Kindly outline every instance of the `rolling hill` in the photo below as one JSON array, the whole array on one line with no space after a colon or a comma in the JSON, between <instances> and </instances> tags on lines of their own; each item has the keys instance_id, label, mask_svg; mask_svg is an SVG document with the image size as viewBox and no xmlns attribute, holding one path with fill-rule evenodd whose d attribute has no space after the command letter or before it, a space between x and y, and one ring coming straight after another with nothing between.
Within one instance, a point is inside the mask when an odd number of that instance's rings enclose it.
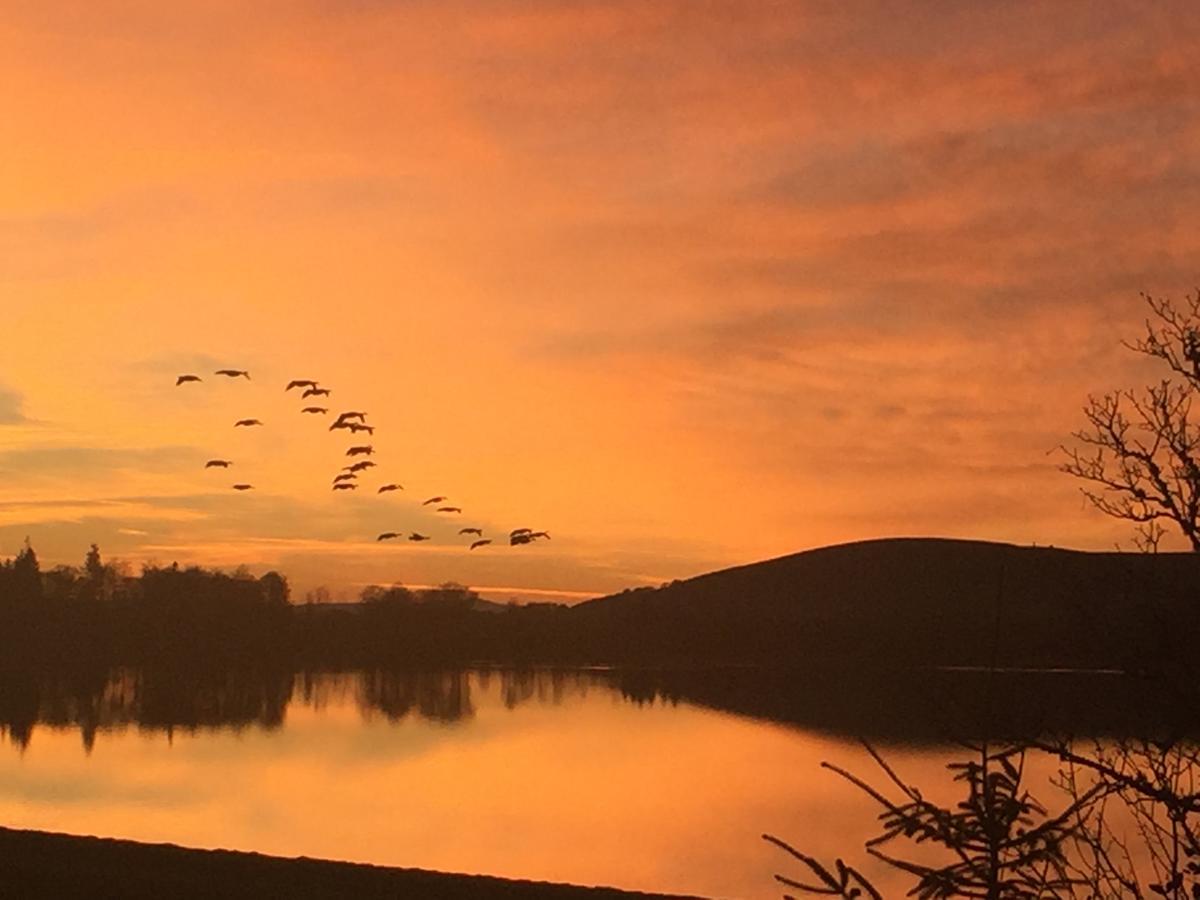
<instances>
[{"instance_id":1,"label":"rolling hill","mask_svg":"<svg viewBox=\"0 0 1200 900\"><path fill-rule=\"evenodd\" d=\"M570 610L576 633L597 660L631 663L878 665L1141 668L1169 659L1190 657L1200 638L1200 553L1166 553L1154 555L1088 552L953 539L897 538L837 545L723 570L652 589L637 589L585 602Z\"/></svg>"}]
</instances>

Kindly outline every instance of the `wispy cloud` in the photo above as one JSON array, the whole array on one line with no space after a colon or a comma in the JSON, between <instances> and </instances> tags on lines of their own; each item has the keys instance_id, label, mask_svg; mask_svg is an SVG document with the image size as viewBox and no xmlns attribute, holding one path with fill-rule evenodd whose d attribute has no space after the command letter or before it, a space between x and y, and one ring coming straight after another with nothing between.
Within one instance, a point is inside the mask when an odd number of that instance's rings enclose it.
<instances>
[{"instance_id":1,"label":"wispy cloud","mask_svg":"<svg viewBox=\"0 0 1200 900\"><path fill-rule=\"evenodd\" d=\"M60 475L67 473L88 477L118 470L163 471L176 471L182 465L194 462L200 454L199 449L183 446L166 446L150 448L125 448L82 446L30 446L19 449L0 451L0 473L12 476Z\"/></svg>"},{"instance_id":2,"label":"wispy cloud","mask_svg":"<svg viewBox=\"0 0 1200 900\"><path fill-rule=\"evenodd\" d=\"M24 412L24 399L22 395L11 389L0 385L0 425L19 425L31 422Z\"/></svg>"},{"instance_id":3,"label":"wispy cloud","mask_svg":"<svg viewBox=\"0 0 1200 900\"><path fill-rule=\"evenodd\" d=\"M181 1L104 10L24 3L0 32L0 75L21 101L0 151L0 163L23 174L19 205L0 218L0 279L16 280L7 333L0 425L27 425L35 412L62 430L2 429L0 523L37 530L73 561L87 532L127 554L168 553L215 564L271 564L317 583L373 578L603 591L839 539L891 532L973 534L1110 545L1044 454L1074 425L1084 394L1143 378L1117 343L1140 323L1137 290L1176 295L1194 286L1200 249L1200 97L1195 92L1200 10L1185 0L1079 8L1062 2L835 4L603 0L302 3L280 8ZM369 409L387 479L452 495L490 531L532 523L555 532L555 544L531 554L458 552L457 535L412 495L328 497L345 448L281 390L288 377L328 378L333 409ZM441 547L373 547L378 531L440 530ZM238 496L202 461L225 455L257 490ZM207 373L226 365L252 369L255 381L214 384ZM193 370L207 378L200 390L174 389L173 376ZM269 422L259 435L229 427L242 414Z\"/></svg>"}]
</instances>

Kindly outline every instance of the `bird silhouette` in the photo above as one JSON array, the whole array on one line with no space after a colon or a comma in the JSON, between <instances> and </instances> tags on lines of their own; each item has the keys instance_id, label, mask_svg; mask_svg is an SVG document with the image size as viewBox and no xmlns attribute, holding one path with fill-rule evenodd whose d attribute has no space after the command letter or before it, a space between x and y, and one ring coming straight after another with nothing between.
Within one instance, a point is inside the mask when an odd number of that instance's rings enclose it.
<instances>
[{"instance_id":1,"label":"bird silhouette","mask_svg":"<svg viewBox=\"0 0 1200 900\"><path fill-rule=\"evenodd\" d=\"M421 504L424 506L431 505L437 503L447 500L449 498L442 496L436 496L428 499Z\"/></svg>"},{"instance_id":2,"label":"bird silhouette","mask_svg":"<svg viewBox=\"0 0 1200 900\"><path fill-rule=\"evenodd\" d=\"M366 432L373 435L375 428L371 426L352 423L346 423L346 426L354 433L365 431Z\"/></svg>"},{"instance_id":3,"label":"bird silhouette","mask_svg":"<svg viewBox=\"0 0 1200 900\"><path fill-rule=\"evenodd\" d=\"M333 480L335 484L341 481L357 480L357 473L343 473L336 476Z\"/></svg>"},{"instance_id":4,"label":"bird silhouette","mask_svg":"<svg viewBox=\"0 0 1200 900\"><path fill-rule=\"evenodd\" d=\"M473 550L483 546L488 545L492 543L492 539L482 539L474 541L471 545L469 549Z\"/></svg>"},{"instance_id":5,"label":"bird silhouette","mask_svg":"<svg viewBox=\"0 0 1200 900\"><path fill-rule=\"evenodd\" d=\"M223 369L215 372L214 374L226 376L231 378L244 377L248 380L250 380L250 376L247 370Z\"/></svg>"},{"instance_id":6,"label":"bird silhouette","mask_svg":"<svg viewBox=\"0 0 1200 900\"><path fill-rule=\"evenodd\" d=\"M345 422L351 419L356 418L365 424L366 414L367 413L359 411L349 411L340 413L337 420L340 422Z\"/></svg>"},{"instance_id":7,"label":"bird silhouette","mask_svg":"<svg viewBox=\"0 0 1200 900\"><path fill-rule=\"evenodd\" d=\"M453 506L446 506L442 507L438 507L436 511L446 513L460 513L462 512L461 508Z\"/></svg>"},{"instance_id":8,"label":"bird silhouette","mask_svg":"<svg viewBox=\"0 0 1200 900\"><path fill-rule=\"evenodd\" d=\"M234 427L245 426L260 426L264 423L257 419L244 419L236 421Z\"/></svg>"},{"instance_id":9,"label":"bird silhouette","mask_svg":"<svg viewBox=\"0 0 1200 900\"><path fill-rule=\"evenodd\" d=\"M514 546L524 544L528 544L534 542L529 533L518 533L510 536L510 545Z\"/></svg>"},{"instance_id":10,"label":"bird silhouette","mask_svg":"<svg viewBox=\"0 0 1200 900\"><path fill-rule=\"evenodd\" d=\"M347 429L351 428L350 423L339 420L331 424L328 430L332 431L338 429Z\"/></svg>"},{"instance_id":11,"label":"bird silhouette","mask_svg":"<svg viewBox=\"0 0 1200 900\"><path fill-rule=\"evenodd\" d=\"M356 490L358 486L357 484L346 482L334 483L331 490Z\"/></svg>"},{"instance_id":12,"label":"bird silhouette","mask_svg":"<svg viewBox=\"0 0 1200 900\"><path fill-rule=\"evenodd\" d=\"M351 446L346 452L346 456L367 455L371 455L374 451L372 445L363 445L359 446Z\"/></svg>"},{"instance_id":13,"label":"bird silhouette","mask_svg":"<svg viewBox=\"0 0 1200 900\"><path fill-rule=\"evenodd\" d=\"M409 535L408 540L413 541L423 541L430 540L430 537L414 532Z\"/></svg>"},{"instance_id":14,"label":"bird silhouette","mask_svg":"<svg viewBox=\"0 0 1200 900\"><path fill-rule=\"evenodd\" d=\"M473 534L478 536L482 536L482 529L473 527L467 527L462 529L458 532L460 536L461 535Z\"/></svg>"},{"instance_id":15,"label":"bird silhouette","mask_svg":"<svg viewBox=\"0 0 1200 900\"><path fill-rule=\"evenodd\" d=\"M369 460L363 460L365 461L360 461L348 466L343 467L346 471L357 472L378 465L374 462Z\"/></svg>"},{"instance_id":16,"label":"bird silhouette","mask_svg":"<svg viewBox=\"0 0 1200 900\"><path fill-rule=\"evenodd\" d=\"M311 414L328 414L328 409L326 408L311 406L302 409L301 412Z\"/></svg>"},{"instance_id":17,"label":"bird silhouette","mask_svg":"<svg viewBox=\"0 0 1200 900\"><path fill-rule=\"evenodd\" d=\"M399 490L403 490L403 486L395 483L391 483L379 487L377 493L384 493Z\"/></svg>"},{"instance_id":18,"label":"bird silhouette","mask_svg":"<svg viewBox=\"0 0 1200 900\"><path fill-rule=\"evenodd\" d=\"M302 396L302 400L312 396L328 396L332 393L330 389L314 387L305 390Z\"/></svg>"},{"instance_id":19,"label":"bird silhouette","mask_svg":"<svg viewBox=\"0 0 1200 900\"><path fill-rule=\"evenodd\" d=\"M244 491L253 489L253 485L246 483L240 483L232 485L232 489L239 491Z\"/></svg>"},{"instance_id":20,"label":"bird silhouette","mask_svg":"<svg viewBox=\"0 0 1200 900\"><path fill-rule=\"evenodd\" d=\"M399 533L393 532L384 532L379 535L376 540L381 541L397 538L401 536Z\"/></svg>"},{"instance_id":21,"label":"bird silhouette","mask_svg":"<svg viewBox=\"0 0 1200 900\"><path fill-rule=\"evenodd\" d=\"M532 529L528 528L520 528L514 530L510 532L510 537L516 537L522 535L526 535L532 533Z\"/></svg>"},{"instance_id":22,"label":"bird silhouette","mask_svg":"<svg viewBox=\"0 0 1200 900\"><path fill-rule=\"evenodd\" d=\"M221 459L210 459L205 464L205 468L213 468L218 467L223 468L227 468L232 465L232 461Z\"/></svg>"},{"instance_id":23,"label":"bird silhouette","mask_svg":"<svg viewBox=\"0 0 1200 900\"><path fill-rule=\"evenodd\" d=\"M284 391L289 391L294 388L298 387L309 388L315 388L319 385L316 381L310 380L293 380L288 383Z\"/></svg>"},{"instance_id":24,"label":"bird silhouette","mask_svg":"<svg viewBox=\"0 0 1200 900\"><path fill-rule=\"evenodd\" d=\"M193 374L184 374L178 376L175 385L179 386L185 383L192 382L201 382L202 380L200 377Z\"/></svg>"}]
</instances>

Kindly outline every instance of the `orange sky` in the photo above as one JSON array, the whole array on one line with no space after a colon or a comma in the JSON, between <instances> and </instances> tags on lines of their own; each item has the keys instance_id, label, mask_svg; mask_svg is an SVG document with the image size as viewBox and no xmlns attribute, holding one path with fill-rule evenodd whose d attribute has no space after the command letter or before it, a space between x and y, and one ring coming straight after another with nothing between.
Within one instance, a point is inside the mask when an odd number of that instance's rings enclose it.
<instances>
[{"instance_id":1,"label":"orange sky","mask_svg":"<svg viewBox=\"0 0 1200 900\"><path fill-rule=\"evenodd\" d=\"M1077 425L1083 396L1150 376L1118 346L1142 318L1138 290L1177 296L1196 286L1200 187L1200 13L1192 2L967 4L803 3L311 0L260 2L7 3L0 15L0 323L0 555L11 555L27 533L48 562L80 561L91 539L120 558L282 568L301 591L321 582L346 595L375 580L599 593L844 540L894 534L937 534L1104 548L1129 532L1087 509L1047 452ZM402 496L336 496L327 487L346 443L299 413L285 381L307 376L333 387L332 408L370 410L382 479L406 484ZM438 493L467 510L462 525L548 528L552 543L466 552L417 502ZM376 545L385 529L433 532L430 545ZM224 365L251 369L251 384L218 382L209 373ZM236 476L201 469L210 455L236 459ZM266 421L260 434L231 430L242 415ZM174 375L195 369L206 383L175 389ZM227 486L242 479L258 488L241 496Z\"/></svg>"}]
</instances>

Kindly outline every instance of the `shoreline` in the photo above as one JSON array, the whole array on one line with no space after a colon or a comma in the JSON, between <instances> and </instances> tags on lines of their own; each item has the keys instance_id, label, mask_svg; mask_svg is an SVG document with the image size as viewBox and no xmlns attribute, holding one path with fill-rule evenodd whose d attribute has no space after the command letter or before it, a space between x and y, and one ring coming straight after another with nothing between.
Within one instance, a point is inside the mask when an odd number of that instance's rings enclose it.
<instances>
[{"instance_id":1,"label":"shoreline","mask_svg":"<svg viewBox=\"0 0 1200 900\"><path fill-rule=\"evenodd\" d=\"M281 857L243 851L194 849L167 844L0 827L0 896L27 898L212 898L247 898L286 897L298 900L351 897L361 900L408 898L427 900L514 900L636 900L642 898L697 900L701 898L565 884L298 857Z\"/></svg>"}]
</instances>

